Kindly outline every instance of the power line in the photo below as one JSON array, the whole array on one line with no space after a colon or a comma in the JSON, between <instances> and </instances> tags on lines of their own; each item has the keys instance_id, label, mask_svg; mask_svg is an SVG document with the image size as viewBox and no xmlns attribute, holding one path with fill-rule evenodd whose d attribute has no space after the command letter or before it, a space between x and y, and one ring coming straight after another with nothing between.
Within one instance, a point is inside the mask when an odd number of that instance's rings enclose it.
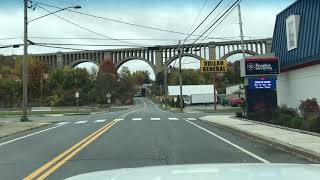
<instances>
[{"instance_id":1,"label":"power line","mask_svg":"<svg viewBox=\"0 0 320 180\"><path fill-rule=\"evenodd\" d=\"M131 45L115 44L81 44L65 43L46 43L40 42L42 43L36 43L34 44L41 45L47 45L62 46L113 46L124 47L128 47Z\"/></svg>"},{"instance_id":2,"label":"power line","mask_svg":"<svg viewBox=\"0 0 320 180\"><path fill-rule=\"evenodd\" d=\"M83 49L76 48L62 47L56 46L46 45L38 44L34 44L34 46L46 47L49 48L61 49L72 50L85 51L89 51L91 50Z\"/></svg>"},{"instance_id":3,"label":"power line","mask_svg":"<svg viewBox=\"0 0 320 180\"><path fill-rule=\"evenodd\" d=\"M205 37L205 38L202 39L200 43L201 43L206 39L207 39L208 36L222 23L226 18L227 17L229 16L231 12L235 9L236 6L235 6L225 15L227 16L224 16L222 20L216 25L216 27L211 30ZM232 0L225 6L225 8L219 12L218 17L232 2ZM211 23L215 20L217 19L215 17Z\"/></svg>"},{"instance_id":4,"label":"power line","mask_svg":"<svg viewBox=\"0 0 320 180\"><path fill-rule=\"evenodd\" d=\"M196 39L192 44L194 44L206 33L219 21L222 17L226 15L226 13L228 13L233 7L238 5L240 2L240 0L238 0L234 2L231 7L228 8L227 11L224 12L211 26L205 31L197 38Z\"/></svg>"},{"instance_id":5,"label":"power line","mask_svg":"<svg viewBox=\"0 0 320 180\"><path fill-rule=\"evenodd\" d=\"M80 12L78 11L72 10L68 9L70 10L65 10L67 11L80 14L83 15L100 19L104 20L118 23L123 24L124 24L141 28L153 30L160 31L164 32L177 34L184 35L191 35L188 33L182 32L170 30L160 28L149 26L141 25L129 22L123 21L118 20L104 17L87 13ZM63 9L63 8L56 6L51 5L36 1L30 1L35 3L50 7L59 9ZM197 37L200 36L195 34L191 36Z\"/></svg>"},{"instance_id":6,"label":"power line","mask_svg":"<svg viewBox=\"0 0 320 180\"><path fill-rule=\"evenodd\" d=\"M219 2L213 9L202 21L191 33L191 34L186 37L183 42L183 45L185 41L199 28L211 15L218 7L223 1L224 0L220 0Z\"/></svg>"},{"instance_id":7,"label":"power line","mask_svg":"<svg viewBox=\"0 0 320 180\"><path fill-rule=\"evenodd\" d=\"M55 16L63 20L80 28L92 33L103 37L106 38L118 41L120 42L129 44L134 45L139 47L143 47L143 46L133 43L121 40L107 36L96 32L80 25L69 20L55 14L52 14ZM42 7L37 4L36 6L48 12L48 13L52 13L50 11Z\"/></svg>"},{"instance_id":8,"label":"power line","mask_svg":"<svg viewBox=\"0 0 320 180\"><path fill-rule=\"evenodd\" d=\"M198 14L191 27L190 30L191 32L191 30L200 16L201 13L208 0L205 0L201 8L198 13Z\"/></svg>"}]
</instances>

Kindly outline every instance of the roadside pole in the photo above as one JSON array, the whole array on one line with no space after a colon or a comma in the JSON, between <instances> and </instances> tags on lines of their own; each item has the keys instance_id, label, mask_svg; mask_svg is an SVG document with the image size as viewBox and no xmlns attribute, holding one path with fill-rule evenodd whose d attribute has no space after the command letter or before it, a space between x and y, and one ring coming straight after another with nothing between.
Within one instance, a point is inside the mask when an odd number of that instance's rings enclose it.
<instances>
[{"instance_id":1,"label":"roadside pole","mask_svg":"<svg viewBox=\"0 0 320 180\"><path fill-rule=\"evenodd\" d=\"M78 107L79 103L78 98L79 100L79 92L76 92L75 95L77 107L77 112L79 112L79 108Z\"/></svg>"},{"instance_id":2,"label":"roadside pole","mask_svg":"<svg viewBox=\"0 0 320 180\"><path fill-rule=\"evenodd\" d=\"M165 65L165 69L164 72L165 70L164 75L164 81L165 95L165 109L167 109L168 99L168 89L167 85L168 87L167 82L167 75L168 71L167 73L167 68Z\"/></svg>"},{"instance_id":3,"label":"roadside pole","mask_svg":"<svg viewBox=\"0 0 320 180\"><path fill-rule=\"evenodd\" d=\"M213 86L214 92L214 109L216 112L216 105L217 101L216 96L216 77L217 77L216 73L213 73L213 84L214 88Z\"/></svg>"},{"instance_id":4,"label":"roadside pole","mask_svg":"<svg viewBox=\"0 0 320 180\"><path fill-rule=\"evenodd\" d=\"M27 62L28 45L27 38L27 24L28 26L27 11L28 7L27 4L28 0L24 0L24 46L23 63L23 94L22 111L22 116L20 120L21 121L27 121L29 120L27 116L27 93L28 79Z\"/></svg>"},{"instance_id":5,"label":"roadside pole","mask_svg":"<svg viewBox=\"0 0 320 180\"><path fill-rule=\"evenodd\" d=\"M180 93L180 99L179 97L180 103L180 110L182 113L183 109L183 102L184 104L182 93L182 69L181 64L182 56L183 48L181 46L181 41L179 41L179 46L178 50L179 54L179 77Z\"/></svg>"},{"instance_id":6,"label":"roadside pole","mask_svg":"<svg viewBox=\"0 0 320 180\"><path fill-rule=\"evenodd\" d=\"M238 5L238 9L239 23L240 37L241 41L239 42L241 42L242 56L243 61L245 61L245 53L244 44L243 39L244 41L243 34L243 29L242 24L241 11L240 2ZM245 103L246 103L245 107L248 107L246 94L247 92L246 93L246 88L243 89L245 90ZM246 115L247 113L247 108L244 108L243 113L243 115ZM245 84L246 78L245 76L244 82L244 86L245 87Z\"/></svg>"}]
</instances>

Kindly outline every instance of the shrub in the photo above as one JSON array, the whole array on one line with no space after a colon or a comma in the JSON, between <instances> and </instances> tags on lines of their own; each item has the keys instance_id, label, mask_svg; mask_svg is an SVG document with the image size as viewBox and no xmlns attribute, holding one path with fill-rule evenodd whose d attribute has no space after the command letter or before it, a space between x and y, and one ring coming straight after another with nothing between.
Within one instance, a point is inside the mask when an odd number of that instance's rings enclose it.
<instances>
[{"instance_id":1,"label":"shrub","mask_svg":"<svg viewBox=\"0 0 320 180\"><path fill-rule=\"evenodd\" d=\"M288 125L289 127L299 129L303 129L304 123L304 119L303 119L300 117L295 117L291 119L289 124Z\"/></svg>"},{"instance_id":2,"label":"shrub","mask_svg":"<svg viewBox=\"0 0 320 180\"><path fill-rule=\"evenodd\" d=\"M263 122L267 122L268 123L274 121L278 118L279 114L279 112L277 108L267 108L269 109L264 109L256 112L254 113L250 113L248 114L248 118L254 120Z\"/></svg>"},{"instance_id":3,"label":"shrub","mask_svg":"<svg viewBox=\"0 0 320 180\"><path fill-rule=\"evenodd\" d=\"M238 112L235 112L236 117L240 118L243 117L243 113L240 111L236 111Z\"/></svg>"},{"instance_id":4,"label":"shrub","mask_svg":"<svg viewBox=\"0 0 320 180\"><path fill-rule=\"evenodd\" d=\"M279 113L285 114L295 117L299 116L298 110L295 108L291 108L286 105L281 105L278 110L279 110Z\"/></svg>"},{"instance_id":5,"label":"shrub","mask_svg":"<svg viewBox=\"0 0 320 180\"><path fill-rule=\"evenodd\" d=\"M314 119L318 118L320 111L318 103L316 98L311 98L313 99L308 99L304 101L301 101L301 103L299 107L300 112L304 119Z\"/></svg>"}]
</instances>

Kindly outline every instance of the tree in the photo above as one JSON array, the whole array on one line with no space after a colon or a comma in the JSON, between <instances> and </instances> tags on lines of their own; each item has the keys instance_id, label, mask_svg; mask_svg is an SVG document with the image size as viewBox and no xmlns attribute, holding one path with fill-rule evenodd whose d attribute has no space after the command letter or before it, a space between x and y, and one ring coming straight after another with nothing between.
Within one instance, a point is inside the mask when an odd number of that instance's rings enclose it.
<instances>
[{"instance_id":1,"label":"tree","mask_svg":"<svg viewBox=\"0 0 320 180\"><path fill-rule=\"evenodd\" d=\"M0 101L3 102L3 103L5 107L9 106L11 108L15 106L20 104L22 95L22 84L20 81L16 81L8 78L2 78L0 82Z\"/></svg>"},{"instance_id":2,"label":"tree","mask_svg":"<svg viewBox=\"0 0 320 180\"><path fill-rule=\"evenodd\" d=\"M113 61L107 60L103 60L99 68L99 72L97 73L106 73L117 74L117 71L113 63L111 62Z\"/></svg>"},{"instance_id":3,"label":"tree","mask_svg":"<svg viewBox=\"0 0 320 180\"><path fill-rule=\"evenodd\" d=\"M91 103L90 102L89 92L91 92L94 85L93 81L90 75L87 70L78 68L74 69L69 67L64 68L56 69L50 72L49 77L47 84L48 90L46 96L47 96L46 100L46 104L55 105L74 105L75 102L74 93L78 91L81 94L80 103L85 104Z\"/></svg>"},{"instance_id":4,"label":"tree","mask_svg":"<svg viewBox=\"0 0 320 180\"><path fill-rule=\"evenodd\" d=\"M137 71L132 74L132 75L135 80L136 84L140 85L140 86L144 84L149 84L151 82L150 77L150 75L148 71Z\"/></svg>"}]
</instances>

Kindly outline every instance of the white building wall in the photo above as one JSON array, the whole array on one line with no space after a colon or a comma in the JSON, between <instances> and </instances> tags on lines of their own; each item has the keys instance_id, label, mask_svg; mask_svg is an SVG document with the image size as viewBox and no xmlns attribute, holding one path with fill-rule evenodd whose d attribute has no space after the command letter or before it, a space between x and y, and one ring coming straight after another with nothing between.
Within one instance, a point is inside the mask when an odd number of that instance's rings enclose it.
<instances>
[{"instance_id":1,"label":"white building wall","mask_svg":"<svg viewBox=\"0 0 320 180\"><path fill-rule=\"evenodd\" d=\"M318 102L320 102L320 64L300 69L294 70L279 74L277 82L277 87L278 105L286 104L290 107L294 107L295 108L299 107L301 100L305 100L309 98L317 98Z\"/></svg>"},{"instance_id":2,"label":"white building wall","mask_svg":"<svg viewBox=\"0 0 320 180\"><path fill-rule=\"evenodd\" d=\"M242 84L237 84L237 85L226 87L226 94L233 94L235 92L240 90L240 85Z\"/></svg>"}]
</instances>

